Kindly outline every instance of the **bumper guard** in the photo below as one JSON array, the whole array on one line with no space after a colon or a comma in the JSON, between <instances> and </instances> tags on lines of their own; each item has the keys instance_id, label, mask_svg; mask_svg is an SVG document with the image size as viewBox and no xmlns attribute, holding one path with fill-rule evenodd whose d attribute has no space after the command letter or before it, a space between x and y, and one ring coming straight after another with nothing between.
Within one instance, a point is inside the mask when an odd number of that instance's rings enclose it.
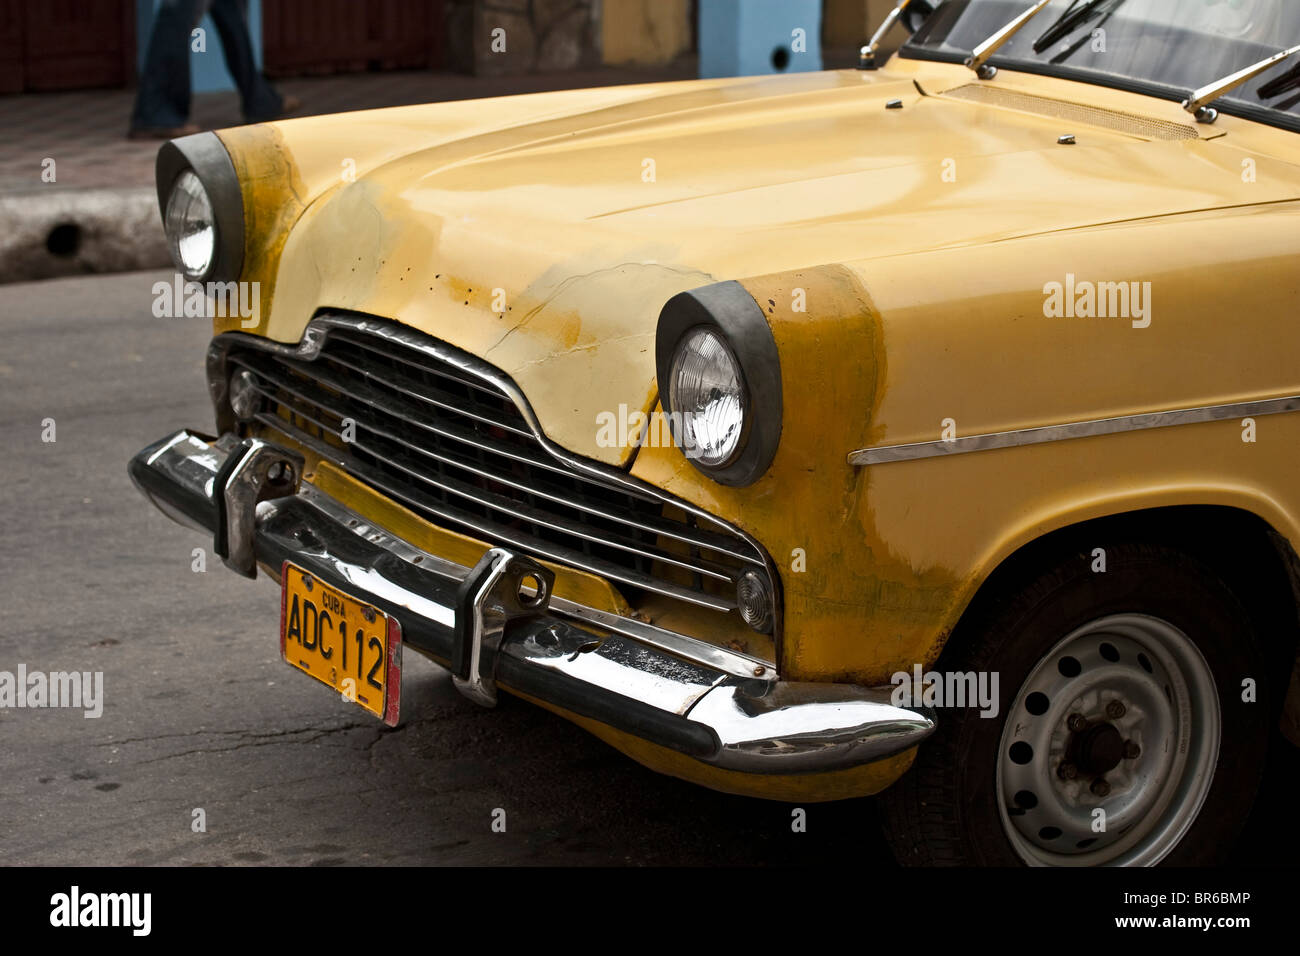
<instances>
[{"instance_id":1,"label":"bumper guard","mask_svg":"<svg viewBox=\"0 0 1300 956\"><path fill-rule=\"evenodd\" d=\"M208 438L184 429L143 449L130 461L129 474L142 493L172 519L214 536L214 549L235 572L255 578L258 564L277 569L287 560L343 591L375 605L399 620L405 643L451 669L456 687L479 704L494 705L499 685L724 769L755 774L819 773L851 768L897 754L919 743L936 728L931 712L897 707L890 702L892 687L779 681L770 666L745 669L711 645L664 631L665 641L638 639L633 628L604 628L599 622L621 620L553 597L554 574L530 557L491 547L473 568L466 568L400 540L302 479L304 460L298 452L255 438Z\"/></svg>"}]
</instances>

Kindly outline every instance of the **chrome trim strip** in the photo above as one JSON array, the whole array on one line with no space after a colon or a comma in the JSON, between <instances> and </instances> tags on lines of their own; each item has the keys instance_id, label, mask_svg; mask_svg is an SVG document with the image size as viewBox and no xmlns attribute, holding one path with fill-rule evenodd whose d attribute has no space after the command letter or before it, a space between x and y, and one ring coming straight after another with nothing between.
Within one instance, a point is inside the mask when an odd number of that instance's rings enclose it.
<instances>
[{"instance_id":1,"label":"chrome trim strip","mask_svg":"<svg viewBox=\"0 0 1300 956\"><path fill-rule=\"evenodd\" d=\"M1300 410L1300 396L1191 408L977 435L958 438L860 449L850 452L846 459L851 466L864 466L1089 437L1172 426L1229 420L1235 418L1276 414Z\"/></svg>"},{"instance_id":2,"label":"chrome trim strip","mask_svg":"<svg viewBox=\"0 0 1300 956\"><path fill-rule=\"evenodd\" d=\"M532 669L544 670L553 676L614 693L628 704L637 702L683 719L697 703L715 687L733 680L711 668L684 661L668 653L660 652L619 635L609 635L602 640L583 627L548 628L538 635L503 642L497 664L497 681L508 690L516 689L509 677L503 675L512 660ZM706 728L707 749L692 756L711 764L718 749L716 735ZM653 740L653 736L633 729L634 736ZM756 693L774 685L757 684Z\"/></svg>"},{"instance_id":3,"label":"chrome trim strip","mask_svg":"<svg viewBox=\"0 0 1300 956\"><path fill-rule=\"evenodd\" d=\"M587 606L560 597L551 597L549 609L558 615L571 618L608 631L622 635L685 659L714 669L735 677L773 682L779 679L774 665L770 662L747 654L704 642L651 624Z\"/></svg>"}]
</instances>

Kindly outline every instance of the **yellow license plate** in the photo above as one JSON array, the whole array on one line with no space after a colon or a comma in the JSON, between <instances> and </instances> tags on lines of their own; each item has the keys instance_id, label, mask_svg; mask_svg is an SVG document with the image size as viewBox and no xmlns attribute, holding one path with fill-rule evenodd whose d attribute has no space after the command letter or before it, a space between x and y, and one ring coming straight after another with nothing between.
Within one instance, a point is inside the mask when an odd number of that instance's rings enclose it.
<instances>
[{"instance_id":1,"label":"yellow license plate","mask_svg":"<svg viewBox=\"0 0 1300 956\"><path fill-rule=\"evenodd\" d=\"M335 589L299 567L285 562L282 569L282 615L280 633L281 654L286 662L322 682L392 726L397 724L401 683L400 624L379 609Z\"/></svg>"}]
</instances>

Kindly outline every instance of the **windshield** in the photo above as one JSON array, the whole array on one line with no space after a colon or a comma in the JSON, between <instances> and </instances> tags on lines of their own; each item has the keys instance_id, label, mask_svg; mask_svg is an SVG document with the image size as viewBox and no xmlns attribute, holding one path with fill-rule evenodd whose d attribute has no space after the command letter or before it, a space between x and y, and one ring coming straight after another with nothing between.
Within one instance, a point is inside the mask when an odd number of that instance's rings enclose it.
<instances>
[{"instance_id":1,"label":"windshield","mask_svg":"<svg viewBox=\"0 0 1300 956\"><path fill-rule=\"evenodd\" d=\"M1054 0L989 60L1000 68L1053 75L1182 100L1192 91L1300 42L1300 0ZM1034 4L1028 0L946 0L902 48L901 56L961 62L972 49ZM1298 68L1300 57L1290 58L1214 102L1224 112L1300 131L1300 84L1280 91L1260 88Z\"/></svg>"}]
</instances>

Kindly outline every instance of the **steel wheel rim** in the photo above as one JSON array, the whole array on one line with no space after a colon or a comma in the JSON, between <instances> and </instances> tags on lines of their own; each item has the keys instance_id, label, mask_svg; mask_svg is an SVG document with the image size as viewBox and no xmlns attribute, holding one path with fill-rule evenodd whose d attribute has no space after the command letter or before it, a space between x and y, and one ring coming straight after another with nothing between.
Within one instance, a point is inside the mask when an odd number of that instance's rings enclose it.
<instances>
[{"instance_id":1,"label":"steel wheel rim","mask_svg":"<svg viewBox=\"0 0 1300 956\"><path fill-rule=\"evenodd\" d=\"M1194 822L1210 789L1222 737L1218 693L1207 661L1185 633L1165 620L1138 613L1101 617L1071 632L1040 659L1018 691L1005 718L997 761L997 798L1004 831L1020 859L1029 865L1153 865L1173 850ZM1114 759L1117 735L1125 753L1111 769L1095 773ZM1104 831L1095 830L1096 808L1104 810ZM1071 715L1087 721L1070 728Z\"/></svg>"}]
</instances>

